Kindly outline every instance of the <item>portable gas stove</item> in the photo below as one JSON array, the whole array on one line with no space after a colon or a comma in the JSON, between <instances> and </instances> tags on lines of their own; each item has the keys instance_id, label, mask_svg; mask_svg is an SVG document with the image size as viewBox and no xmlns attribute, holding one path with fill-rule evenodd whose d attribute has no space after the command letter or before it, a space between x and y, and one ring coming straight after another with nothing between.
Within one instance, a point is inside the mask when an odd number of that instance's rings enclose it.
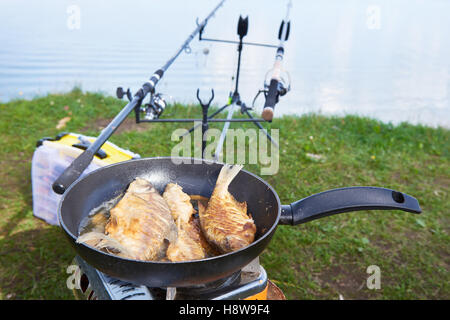
<instances>
[{"instance_id":1,"label":"portable gas stove","mask_svg":"<svg viewBox=\"0 0 450 320\"><path fill-rule=\"evenodd\" d=\"M281 290L268 280L266 271L259 263L259 259L257 258L241 270L223 279L201 285L184 288L151 288L144 286L138 286L131 283L113 278L99 271L88 264L80 257L76 256L71 264L78 266L80 272L79 277L79 285L73 289L74 294L77 299L98 300L208 300L265 300L269 299L282 300L285 298Z\"/></svg>"}]
</instances>

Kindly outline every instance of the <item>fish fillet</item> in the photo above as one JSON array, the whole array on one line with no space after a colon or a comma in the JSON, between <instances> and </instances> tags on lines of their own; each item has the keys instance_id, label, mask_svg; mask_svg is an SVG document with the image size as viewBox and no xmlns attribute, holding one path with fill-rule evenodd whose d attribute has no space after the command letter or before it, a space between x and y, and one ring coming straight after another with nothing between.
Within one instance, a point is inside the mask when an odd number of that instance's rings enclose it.
<instances>
[{"instance_id":1,"label":"fish fillet","mask_svg":"<svg viewBox=\"0 0 450 320\"><path fill-rule=\"evenodd\" d=\"M163 197L169 208L173 218L175 221L180 220L183 224L187 223L195 212L195 210L191 204L189 195L188 195L182 191L182 187L177 184L173 183L168 183L163 194Z\"/></svg>"},{"instance_id":2,"label":"fish fillet","mask_svg":"<svg viewBox=\"0 0 450 320\"><path fill-rule=\"evenodd\" d=\"M173 183L169 183L164 191L163 196L171 211L172 215L175 220L177 225L178 237L176 241L171 243L167 250L167 256L170 261L184 261L202 259L208 256L213 250L202 234L199 225L198 218L194 218L195 210L190 201L190 197L182 191L182 187Z\"/></svg>"},{"instance_id":3,"label":"fish fillet","mask_svg":"<svg viewBox=\"0 0 450 320\"><path fill-rule=\"evenodd\" d=\"M110 212L110 219L105 228L107 239L111 239L118 242L122 248L126 248L126 253L122 252L126 257L139 260L157 260L164 257L168 246L168 242L175 241L177 235L176 230L176 226L170 212L169 208L164 200L155 188L146 179L136 178L130 185L124 196Z\"/></svg>"},{"instance_id":4,"label":"fish fillet","mask_svg":"<svg viewBox=\"0 0 450 320\"><path fill-rule=\"evenodd\" d=\"M199 212L199 216L202 230L207 240L217 246L223 252L231 252L249 245L254 241L256 230L256 226L251 216L247 215L247 206L246 202L239 203L228 191L229 185L243 167L238 165L232 166L228 165L224 165L220 172L214 189L205 212Z\"/></svg>"}]
</instances>

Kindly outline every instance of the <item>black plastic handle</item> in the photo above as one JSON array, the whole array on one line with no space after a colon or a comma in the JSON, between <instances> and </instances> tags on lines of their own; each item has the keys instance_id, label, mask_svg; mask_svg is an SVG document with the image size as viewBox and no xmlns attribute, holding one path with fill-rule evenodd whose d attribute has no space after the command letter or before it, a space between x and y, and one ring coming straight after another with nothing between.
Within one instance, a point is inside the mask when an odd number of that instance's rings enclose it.
<instances>
[{"instance_id":1,"label":"black plastic handle","mask_svg":"<svg viewBox=\"0 0 450 320\"><path fill-rule=\"evenodd\" d=\"M262 118L267 121L272 121L273 117L273 111L277 102L278 102L278 80L276 79L271 79L268 92L266 98L264 108L262 114Z\"/></svg>"},{"instance_id":2,"label":"black plastic handle","mask_svg":"<svg viewBox=\"0 0 450 320\"><path fill-rule=\"evenodd\" d=\"M376 187L350 187L335 189L313 195L288 205L283 205L280 221L280 224L285 224L296 225L335 214L354 211L367 210L400 210L418 214L422 212L418 202L415 198L400 192L388 189Z\"/></svg>"},{"instance_id":3,"label":"black plastic handle","mask_svg":"<svg viewBox=\"0 0 450 320\"><path fill-rule=\"evenodd\" d=\"M52 186L53 190L58 194L63 194L70 185L78 179L84 170L88 167L94 156L94 153L88 149L87 149L72 162L65 170L54 182Z\"/></svg>"}]
</instances>

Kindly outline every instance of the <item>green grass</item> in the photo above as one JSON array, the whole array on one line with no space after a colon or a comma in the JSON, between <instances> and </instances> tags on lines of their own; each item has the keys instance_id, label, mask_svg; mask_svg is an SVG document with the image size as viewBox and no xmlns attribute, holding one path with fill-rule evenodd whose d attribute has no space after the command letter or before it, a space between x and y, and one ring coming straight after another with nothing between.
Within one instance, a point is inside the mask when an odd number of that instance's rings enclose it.
<instances>
[{"instance_id":1,"label":"green grass","mask_svg":"<svg viewBox=\"0 0 450 320\"><path fill-rule=\"evenodd\" d=\"M340 294L346 299L449 299L449 187L450 177L449 154L450 130L406 124L394 125L355 116L327 117L312 114L299 117L287 116L274 120L267 128L278 128L280 135L280 168L276 175L263 177L277 190L282 202L286 204L320 191L339 187L367 185L384 187L398 190L417 197L423 210L422 216L394 211L377 211L340 214L297 226L279 226L272 242L260 258L271 279L284 291L288 299L338 299ZM32 157L37 139L64 131L76 132L91 135L98 135L101 129L123 106L125 102L97 93L85 93L77 89L69 93L36 98L30 101L20 100L0 104L0 134L2 147L0 161L0 299L72 299L71 291L66 288L66 269L74 257L74 253L58 227L50 226L33 217L30 169ZM131 125L131 115L127 127L113 136L110 141L147 157L170 155L172 147L177 143L169 139L174 128L188 128L189 124L151 124ZM166 110L165 117L200 117L200 107L175 105ZM381 290L370 290L366 287L367 269L372 264L381 268ZM64 129L55 129L57 121L69 115L71 120ZM246 169L259 174L260 165L246 165ZM310 159L306 154L317 154L325 157L318 161ZM251 128L253 124L245 124L243 128Z\"/></svg>"}]
</instances>

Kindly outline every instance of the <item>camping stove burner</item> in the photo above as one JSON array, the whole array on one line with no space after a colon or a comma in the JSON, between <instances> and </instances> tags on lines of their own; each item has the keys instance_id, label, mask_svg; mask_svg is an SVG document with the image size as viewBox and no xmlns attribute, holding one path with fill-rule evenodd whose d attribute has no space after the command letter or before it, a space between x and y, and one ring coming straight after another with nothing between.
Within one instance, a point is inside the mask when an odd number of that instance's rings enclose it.
<instances>
[{"instance_id":1,"label":"camping stove burner","mask_svg":"<svg viewBox=\"0 0 450 320\"><path fill-rule=\"evenodd\" d=\"M77 299L97 300L157 300L174 299L179 300L190 299L235 300L239 299L254 298L265 299L268 281L266 272L263 267L259 265L259 260L256 259L241 270L227 277L208 283L196 286L177 288L151 288L144 286L138 286L131 283L113 278L99 271L88 264L78 256L73 259L73 264L79 267L80 274L79 279L79 286L73 290L74 294Z\"/></svg>"},{"instance_id":2,"label":"camping stove burner","mask_svg":"<svg viewBox=\"0 0 450 320\"><path fill-rule=\"evenodd\" d=\"M212 293L220 291L238 285L241 279L241 271L238 271L230 276L211 282L199 285L186 287L176 288L176 297L182 297L203 296L207 296Z\"/></svg>"}]
</instances>

